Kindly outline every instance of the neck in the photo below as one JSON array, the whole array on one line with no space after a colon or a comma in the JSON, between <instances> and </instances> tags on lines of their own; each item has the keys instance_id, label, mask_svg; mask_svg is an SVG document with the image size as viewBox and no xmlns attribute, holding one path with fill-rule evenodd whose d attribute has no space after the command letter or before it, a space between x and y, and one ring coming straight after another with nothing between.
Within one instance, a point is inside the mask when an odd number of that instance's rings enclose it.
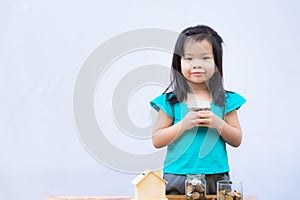
<instances>
[{"instance_id":1,"label":"neck","mask_svg":"<svg viewBox=\"0 0 300 200\"><path fill-rule=\"evenodd\" d=\"M197 84L189 83L189 85L191 89L191 93L195 93L196 94L198 93L209 92L208 85L207 83Z\"/></svg>"},{"instance_id":2,"label":"neck","mask_svg":"<svg viewBox=\"0 0 300 200\"><path fill-rule=\"evenodd\" d=\"M206 83L202 83L204 84L189 84L191 89L191 92L188 93L188 99L197 100L206 100L210 101L212 100L211 95L211 94Z\"/></svg>"}]
</instances>

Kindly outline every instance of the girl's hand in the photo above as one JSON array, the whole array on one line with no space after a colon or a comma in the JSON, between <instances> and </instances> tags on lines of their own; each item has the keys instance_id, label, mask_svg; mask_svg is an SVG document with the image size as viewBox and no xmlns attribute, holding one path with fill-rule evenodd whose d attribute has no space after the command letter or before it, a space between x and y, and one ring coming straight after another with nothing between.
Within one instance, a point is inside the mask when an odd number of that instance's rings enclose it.
<instances>
[{"instance_id":1,"label":"girl's hand","mask_svg":"<svg viewBox=\"0 0 300 200\"><path fill-rule=\"evenodd\" d=\"M220 132L222 130L224 123L225 123L223 119L220 118L216 115L210 111L198 111L197 114L198 120L197 118L198 125L196 126L205 127L214 128L218 130Z\"/></svg>"},{"instance_id":2,"label":"girl's hand","mask_svg":"<svg viewBox=\"0 0 300 200\"><path fill-rule=\"evenodd\" d=\"M183 130L188 130L194 127L203 127L214 128L218 130L218 132L222 132L221 131L225 122L224 120L220 118L216 115L210 111L202 111L194 112L196 111L191 111L181 120Z\"/></svg>"},{"instance_id":3,"label":"girl's hand","mask_svg":"<svg viewBox=\"0 0 300 200\"><path fill-rule=\"evenodd\" d=\"M198 120L199 122L198 112L193 111L189 111L191 112L188 112L184 118L183 118L181 122L181 126L183 129L184 130L188 130L193 128L194 127L199 125L198 122L199 124Z\"/></svg>"}]
</instances>

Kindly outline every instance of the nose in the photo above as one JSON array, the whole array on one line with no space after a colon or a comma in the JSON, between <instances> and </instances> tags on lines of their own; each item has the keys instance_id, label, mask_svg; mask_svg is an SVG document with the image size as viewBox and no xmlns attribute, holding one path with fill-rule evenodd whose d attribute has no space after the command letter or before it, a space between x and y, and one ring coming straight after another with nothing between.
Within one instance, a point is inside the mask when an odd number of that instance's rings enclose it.
<instances>
[{"instance_id":1,"label":"nose","mask_svg":"<svg viewBox=\"0 0 300 200\"><path fill-rule=\"evenodd\" d=\"M198 67L202 67L202 62L199 60L195 60L191 61L191 63L194 68Z\"/></svg>"}]
</instances>

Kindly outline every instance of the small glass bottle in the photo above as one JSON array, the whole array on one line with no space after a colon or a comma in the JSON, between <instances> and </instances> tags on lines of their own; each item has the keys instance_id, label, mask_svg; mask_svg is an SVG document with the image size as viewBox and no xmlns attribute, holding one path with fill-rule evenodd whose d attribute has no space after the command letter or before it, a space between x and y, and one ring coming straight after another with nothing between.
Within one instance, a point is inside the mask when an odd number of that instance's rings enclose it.
<instances>
[{"instance_id":1,"label":"small glass bottle","mask_svg":"<svg viewBox=\"0 0 300 200\"><path fill-rule=\"evenodd\" d=\"M200 200L205 199L206 191L206 184L205 175L201 174L188 174L185 183L185 195L186 199L193 200Z\"/></svg>"}]
</instances>

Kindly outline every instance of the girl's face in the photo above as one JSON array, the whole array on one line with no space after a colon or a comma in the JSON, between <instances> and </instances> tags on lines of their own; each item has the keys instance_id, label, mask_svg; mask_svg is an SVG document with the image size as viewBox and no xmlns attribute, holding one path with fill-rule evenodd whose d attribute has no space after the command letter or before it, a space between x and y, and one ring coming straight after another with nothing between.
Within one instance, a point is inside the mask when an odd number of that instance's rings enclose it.
<instances>
[{"instance_id":1,"label":"girl's face","mask_svg":"<svg viewBox=\"0 0 300 200\"><path fill-rule=\"evenodd\" d=\"M183 76L185 77L190 84L202 84L207 82L213 75L215 71L215 65L214 61L212 45L211 44L208 40L205 39L201 41L191 41L186 44L184 50L184 55L182 56L181 63L181 68Z\"/></svg>"}]
</instances>

